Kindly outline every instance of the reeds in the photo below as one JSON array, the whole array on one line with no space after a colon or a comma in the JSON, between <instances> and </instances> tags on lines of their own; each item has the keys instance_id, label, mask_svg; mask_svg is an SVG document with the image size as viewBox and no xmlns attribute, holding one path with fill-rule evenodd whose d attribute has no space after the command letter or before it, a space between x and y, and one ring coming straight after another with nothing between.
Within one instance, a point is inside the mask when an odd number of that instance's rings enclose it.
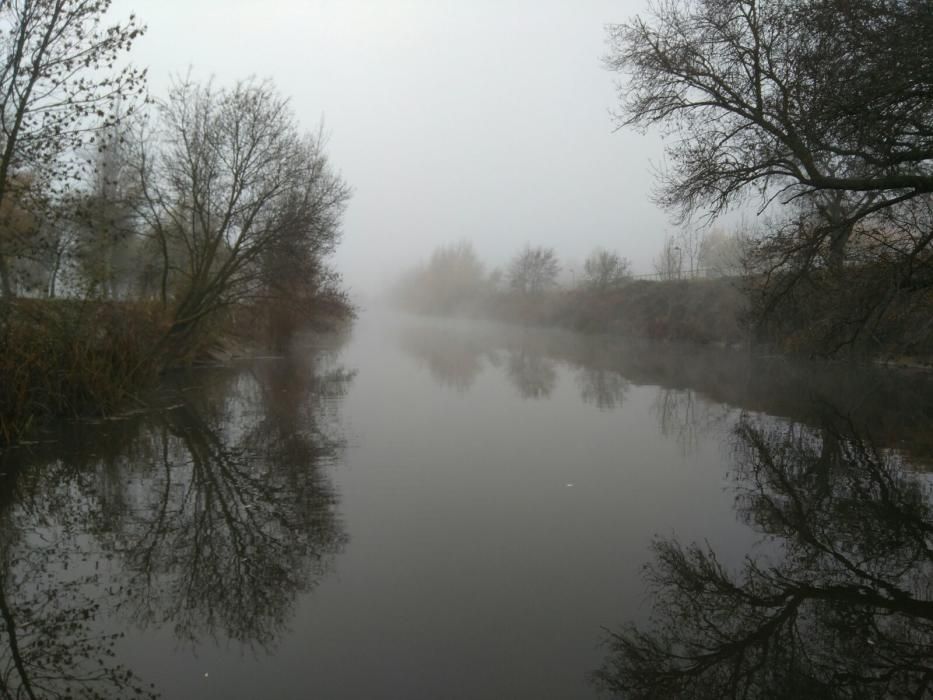
<instances>
[{"instance_id":1,"label":"reeds","mask_svg":"<svg viewBox=\"0 0 933 700\"><path fill-rule=\"evenodd\" d=\"M0 443L7 444L20 439L29 431L54 418L105 414L115 409L133 393L155 377L162 368L163 360L155 351L164 332L164 322L155 307L143 303L99 302L67 300L16 300L0 305Z\"/></svg>"},{"instance_id":2,"label":"reeds","mask_svg":"<svg viewBox=\"0 0 933 700\"><path fill-rule=\"evenodd\" d=\"M165 368L216 356L227 342L246 342L254 346L286 347L288 339L302 328L331 326L352 315L352 309L342 297L322 298L301 305L270 302L238 306L202 319L183 333L178 333L169 314L157 303L137 302L21 299L0 303L0 446L21 440L31 431L55 419L106 415L118 409L156 380Z\"/></svg>"}]
</instances>

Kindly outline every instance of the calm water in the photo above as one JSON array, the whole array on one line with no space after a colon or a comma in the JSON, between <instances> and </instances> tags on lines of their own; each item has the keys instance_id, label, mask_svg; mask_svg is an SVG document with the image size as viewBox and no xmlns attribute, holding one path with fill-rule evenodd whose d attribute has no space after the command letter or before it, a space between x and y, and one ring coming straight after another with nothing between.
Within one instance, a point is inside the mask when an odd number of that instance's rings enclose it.
<instances>
[{"instance_id":1,"label":"calm water","mask_svg":"<svg viewBox=\"0 0 933 700\"><path fill-rule=\"evenodd\" d=\"M662 676L667 697L765 697L778 686L801 697L920 697L933 675L933 522L929 473L933 448L933 386L926 374L857 370L839 365L803 366L721 350L684 350L536 330L364 314L348 337L309 341L288 356L177 375L146 409L92 424L74 425L0 456L0 697L156 695L171 698L584 698L624 684L634 696ZM704 674L687 681L669 651L703 656Z\"/></svg>"}]
</instances>

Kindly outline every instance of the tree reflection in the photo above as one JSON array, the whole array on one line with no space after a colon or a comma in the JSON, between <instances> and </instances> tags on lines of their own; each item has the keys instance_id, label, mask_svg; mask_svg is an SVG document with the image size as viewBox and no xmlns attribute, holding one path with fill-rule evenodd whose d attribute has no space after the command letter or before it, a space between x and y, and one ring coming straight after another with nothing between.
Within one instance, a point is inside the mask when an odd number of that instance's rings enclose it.
<instances>
[{"instance_id":1,"label":"tree reflection","mask_svg":"<svg viewBox=\"0 0 933 700\"><path fill-rule=\"evenodd\" d=\"M691 449L693 427L719 427L715 406L726 406L791 418L810 425L818 423L814 399L825 399L850 407L852 420L860 427L870 426L877 443L910 450L912 457L933 466L933 443L928 426L933 418L929 397L933 386L929 375L907 372L893 374L871 366L798 362L707 346L659 343L612 335L589 336L556 329L531 328L459 320L451 323L400 324L401 348L416 359L440 383L461 392L468 390L486 366L503 367L509 380L524 398L544 398L557 381L548 381L549 371L563 366L577 373L576 380L582 400L609 411L626 398L621 384L659 387L657 413L665 434L674 436L686 452Z\"/></svg>"},{"instance_id":2,"label":"tree reflection","mask_svg":"<svg viewBox=\"0 0 933 700\"><path fill-rule=\"evenodd\" d=\"M595 405L598 409L606 411L614 410L622 405L631 386L630 382L619 372L598 367L583 366L577 373L577 382L582 399L586 403Z\"/></svg>"},{"instance_id":3,"label":"tree reflection","mask_svg":"<svg viewBox=\"0 0 933 700\"><path fill-rule=\"evenodd\" d=\"M773 427L745 418L735 430L737 509L744 520L773 539L770 555L749 556L738 573L727 571L710 547L659 539L647 577L655 592L655 620L650 631L631 626L610 636L611 654L596 678L603 687L630 698L747 698L780 697L839 698L924 697L933 690L933 601L931 597L933 514L930 482L908 468L899 455L877 450L867 438L857 435L849 421L830 416L817 431L797 425Z\"/></svg>"},{"instance_id":4,"label":"tree reflection","mask_svg":"<svg viewBox=\"0 0 933 700\"><path fill-rule=\"evenodd\" d=\"M2 526L0 533L0 697L10 699L155 697L155 693L132 671L116 661L114 650L123 634L119 632L103 630L95 621L103 605L98 594L102 580L96 566L90 566L88 554L67 545L74 528L88 519L88 510L62 511L68 502L67 491L84 490L86 483L48 485L46 507L29 498L29 488L22 490L8 481L3 489Z\"/></svg>"},{"instance_id":5,"label":"tree reflection","mask_svg":"<svg viewBox=\"0 0 933 700\"><path fill-rule=\"evenodd\" d=\"M400 336L400 344L403 349L427 367L432 377L440 384L454 389L460 393L464 393L473 385L483 368L483 358L488 350L475 338L470 335L428 327L404 327Z\"/></svg>"},{"instance_id":6,"label":"tree reflection","mask_svg":"<svg viewBox=\"0 0 933 700\"><path fill-rule=\"evenodd\" d=\"M702 435L708 434L722 424L731 416L736 415L730 407L710 402L691 389L674 389L659 387L653 409L657 418L661 436L675 440L685 455L695 451Z\"/></svg>"},{"instance_id":7,"label":"tree reflection","mask_svg":"<svg viewBox=\"0 0 933 700\"><path fill-rule=\"evenodd\" d=\"M135 620L149 623L170 618L180 636L192 640L207 633L260 645L272 643L287 620L290 606L296 595L313 587L345 540L335 513L336 496L318 467L333 458L340 445L317 425L328 398L343 391L351 376L338 372L321 377L295 362L280 362L239 377L220 399L192 402L165 414L164 422L153 436L160 443L160 469L148 475L113 546L123 555L134 593L126 602Z\"/></svg>"},{"instance_id":8,"label":"tree reflection","mask_svg":"<svg viewBox=\"0 0 933 700\"><path fill-rule=\"evenodd\" d=\"M507 376L521 397L525 399L544 399L549 397L555 387L557 376L555 362L543 355L530 352L524 349L510 350L506 367Z\"/></svg>"},{"instance_id":9,"label":"tree reflection","mask_svg":"<svg viewBox=\"0 0 933 700\"><path fill-rule=\"evenodd\" d=\"M36 581L19 580L14 584L0 586L0 614L2 618L0 653L0 698L62 698L83 697L102 698L157 697L130 670L111 661L115 644L122 635L118 633L101 633L94 630L93 623L100 606L82 590L93 583L92 579L81 578L55 584L54 595L48 595L46 589L31 595L24 592Z\"/></svg>"},{"instance_id":10,"label":"tree reflection","mask_svg":"<svg viewBox=\"0 0 933 700\"><path fill-rule=\"evenodd\" d=\"M39 678L60 677L61 696L79 696L85 686L95 688L88 696L131 697L134 682L127 670L108 663L116 639L106 633L131 623L141 627L171 625L178 637L192 642L213 636L261 647L273 644L288 621L296 596L315 587L346 540L336 512L336 495L322 467L336 459L343 445L332 426L338 401L353 377L341 369L324 370L313 353L259 365L248 371L226 371L197 375L198 385L183 404L99 428L124 438L117 450L114 440L91 441L65 459L39 459L24 466L0 510L0 536L5 545L0 582L0 607L5 625L0 660L8 669L0 680L0 697L59 697L49 688L30 695ZM40 645L43 666L18 663L26 637ZM96 638L81 625L101 631Z\"/></svg>"}]
</instances>

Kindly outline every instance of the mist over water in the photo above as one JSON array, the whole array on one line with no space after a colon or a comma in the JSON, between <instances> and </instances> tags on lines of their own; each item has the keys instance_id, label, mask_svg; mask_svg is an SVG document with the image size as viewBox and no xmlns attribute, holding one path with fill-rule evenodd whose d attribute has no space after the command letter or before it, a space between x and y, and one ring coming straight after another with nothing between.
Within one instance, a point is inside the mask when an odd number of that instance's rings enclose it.
<instances>
[{"instance_id":1,"label":"mist over water","mask_svg":"<svg viewBox=\"0 0 933 700\"><path fill-rule=\"evenodd\" d=\"M0 9L0 700L88 698L545 698L867 700L933 697L933 15L918 0L625 0L473 2L334 0L11 0Z\"/></svg>"},{"instance_id":2,"label":"mist over water","mask_svg":"<svg viewBox=\"0 0 933 700\"><path fill-rule=\"evenodd\" d=\"M0 656L10 687L81 688L90 668L102 675L92 684L104 697L125 697L135 686L165 697L596 697L593 673L614 663L607 633L628 621L647 626L655 594L643 578L644 565L656 561L655 538L708 545L726 571L739 572L746 555L780 564L793 535L748 516L749 478L743 459L752 429L772 436L774 454L790 459L780 436L791 430L844 474L855 434L892 459L900 488L914 488L913 503L928 504L925 469L932 455L921 426L929 421L927 377L753 359L742 351L692 350L489 323L435 320L368 311L347 336L301 344L285 356L184 374L160 395L160 408L60 430L3 455L2 552L4 613L9 625ZM828 415L850 427L847 436L831 441L823 420ZM905 629L926 635L905 612ZM832 646L817 638L819 654L832 654ZM926 509L913 516L929 527ZM895 643L896 630L877 643Z\"/></svg>"}]
</instances>

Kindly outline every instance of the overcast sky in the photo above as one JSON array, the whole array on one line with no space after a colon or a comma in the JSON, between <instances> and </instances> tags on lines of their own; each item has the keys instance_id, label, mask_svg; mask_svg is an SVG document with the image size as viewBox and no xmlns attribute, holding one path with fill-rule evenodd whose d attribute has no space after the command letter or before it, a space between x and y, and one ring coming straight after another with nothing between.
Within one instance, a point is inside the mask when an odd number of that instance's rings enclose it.
<instances>
[{"instance_id":1,"label":"overcast sky","mask_svg":"<svg viewBox=\"0 0 933 700\"><path fill-rule=\"evenodd\" d=\"M309 131L324 119L332 162L354 189L336 262L351 287L358 292L376 291L403 267L427 255L440 244L469 238L486 261L499 265L527 242L553 246L564 261L577 265L594 246L616 249L633 261L636 272L649 272L670 221L651 201L652 167L661 163L661 139L627 130L615 132L610 113L616 102L614 75L602 68L606 24L625 20L645 9L639 0L116 0L114 16L136 12L150 29L134 50L134 63L149 67L151 92L161 96L170 76L193 68L196 77L228 82L252 75L272 78Z\"/></svg>"}]
</instances>

